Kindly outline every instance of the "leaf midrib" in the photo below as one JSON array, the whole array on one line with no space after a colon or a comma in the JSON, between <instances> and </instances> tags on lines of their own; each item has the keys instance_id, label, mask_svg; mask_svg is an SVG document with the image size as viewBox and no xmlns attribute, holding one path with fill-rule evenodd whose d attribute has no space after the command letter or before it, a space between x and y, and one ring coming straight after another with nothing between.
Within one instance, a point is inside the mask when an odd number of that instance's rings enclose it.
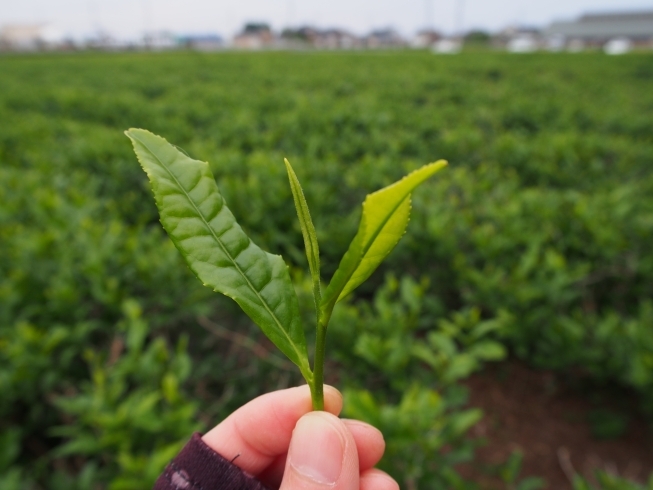
<instances>
[{"instance_id":1,"label":"leaf midrib","mask_svg":"<svg viewBox=\"0 0 653 490\"><path fill-rule=\"evenodd\" d=\"M132 135L135 139L139 141L160 164L183 192L187 199L191 204L215 240L237 270L246 281L251 290L252 290L283 333L297 355L298 360L301 362L302 357L300 352L297 349L293 341L285 330L276 316L250 281L246 274L240 268L220 239L211 227L203 214L199 209L176 177L164 163L150 148L147 144L137 137ZM226 206L226 204L223 197L223 205ZM200 174L200 179L202 178Z\"/></svg>"},{"instance_id":2,"label":"leaf midrib","mask_svg":"<svg viewBox=\"0 0 653 490\"><path fill-rule=\"evenodd\" d=\"M435 172L434 172L416 184L406 195L394 208L375 233L369 245L363 252L361 259L364 258L367 253L378 236L392 216L401 205L406 199L411 197L412 193L415 189L417 187L426 181L431 176L442 168L442 164ZM442 161L441 160L428 165L427 166L434 165ZM360 218L363 219L365 208L364 210L365 201L363 207L363 216ZM412 174L408 174L404 179L408 178ZM394 184L399 184L403 179L400 180ZM418 169L418 170L414 172L418 172L422 169ZM410 213L408 218L410 220ZM383 189L382 190L377 192L381 192Z\"/></svg>"},{"instance_id":3,"label":"leaf midrib","mask_svg":"<svg viewBox=\"0 0 653 490\"><path fill-rule=\"evenodd\" d=\"M385 220L383 220L382 224L374 234L367 247L362 249L362 252L356 266L345 282L343 286L338 293L336 297L336 302L337 302L346 288L349 282L355 275L370 249L380 233L386 225L396 211L407 198L409 198L412 193L412 191L398 203L399 204L394 207ZM361 216L361 220L365 219L364 218L365 209L363 205L363 216Z\"/></svg>"},{"instance_id":4,"label":"leaf midrib","mask_svg":"<svg viewBox=\"0 0 653 490\"><path fill-rule=\"evenodd\" d=\"M390 220L399 207L401 206L406 199L410 199L411 191L396 205L388 215L388 216L382 223L373 235L371 240L369 241L369 245L365 248L361 256L361 260L365 258L365 256L369 251L381 232Z\"/></svg>"}]
</instances>

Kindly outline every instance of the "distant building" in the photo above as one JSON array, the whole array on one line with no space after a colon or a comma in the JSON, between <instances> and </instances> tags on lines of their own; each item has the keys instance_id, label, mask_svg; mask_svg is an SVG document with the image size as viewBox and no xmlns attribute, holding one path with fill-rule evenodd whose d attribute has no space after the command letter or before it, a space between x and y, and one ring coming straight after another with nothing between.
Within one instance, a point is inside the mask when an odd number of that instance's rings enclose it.
<instances>
[{"instance_id":1,"label":"distant building","mask_svg":"<svg viewBox=\"0 0 653 490\"><path fill-rule=\"evenodd\" d=\"M318 49L350 49L362 47L362 40L358 37L344 30L336 28L328 29L319 29L312 27L302 27L297 29L285 29L282 33L283 46L289 48L312 47Z\"/></svg>"},{"instance_id":2,"label":"distant building","mask_svg":"<svg viewBox=\"0 0 653 490\"><path fill-rule=\"evenodd\" d=\"M173 33L166 31L147 33L143 38L143 44L146 48L156 50L166 50L178 48L178 42L177 38Z\"/></svg>"},{"instance_id":3,"label":"distant building","mask_svg":"<svg viewBox=\"0 0 653 490\"><path fill-rule=\"evenodd\" d=\"M493 36L488 32L483 30L475 29L468 32L464 35L464 44L469 45L481 46L489 44Z\"/></svg>"},{"instance_id":4,"label":"distant building","mask_svg":"<svg viewBox=\"0 0 653 490\"><path fill-rule=\"evenodd\" d=\"M638 46L653 47L653 11L638 12L609 13L599 14L587 14L574 21L561 21L552 23L545 31L545 35L549 38L563 39L568 49L577 50L581 47L603 47L613 40L623 40L616 46Z\"/></svg>"},{"instance_id":5,"label":"distant building","mask_svg":"<svg viewBox=\"0 0 653 490\"><path fill-rule=\"evenodd\" d=\"M432 51L437 54L455 54L459 53L462 49L462 43L460 39L454 38L442 38L434 43L432 46Z\"/></svg>"},{"instance_id":6,"label":"distant building","mask_svg":"<svg viewBox=\"0 0 653 490\"><path fill-rule=\"evenodd\" d=\"M334 28L321 31L317 31L312 40L313 46L319 49L350 49L362 46L362 41L356 36L344 30Z\"/></svg>"},{"instance_id":7,"label":"distant building","mask_svg":"<svg viewBox=\"0 0 653 490\"><path fill-rule=\"evenodd\" d=\"M374 49L383 48L394 48L403 47L407 45L406 41L393 29L384 29L371 32L364 40L366 47Z\"/></svg>"},{"instance_id":8,"label":"distant building","mask_svg":"<svg viewBox=\"0 0 653 490\"><path fill-rule=\"evenodd\" d=\"M418 32L411 42L411 45L416 48L427 48L431 47L442 38L441 33L431 29L426 29Z\"/></svg>"},{"instance_id":9,"label":"distant building","mask_svg":"<svg viewBox=\"0 0 653 490\"><path fill-rule=\"evenodd\" d=\"M275 44L275 38L269 25L264 23L251 23L246 24L242 32L234 37L233 42L233 47L240 49L255 50L273 47Z\"/></svg>"},{"instance_id":10,"label":"distant building","mask_svg":"<svg viewBox=\"0 0 653 490\"><path fill-rule=\"evenodd\" d=\"M281 41L282 47L289 49L300 49L310 47L314 38L317 34L318 30L314 28L306 26L307 27L293 28L285 28L281 34Z\"/></svg>"},{"instance_id":11,"label":"distant building","mask_svg":"<svg viewBox=\"0 0 653 490\"><path fill-rule=\"evenodd\" d=\"M138 44L131 44L116 38L107 32L99 31L93 36L87 39L84 43L82 47L86 49L109 51L120 51L128 49L140 48L144 47L144 43Z\"/></svg>"},{"instance_id":12,"label":"distant building","mask_svg":"<svg viewBox=\"0 0 653 490\"><path fill-rule=\"evenodd\" d=\"M179 47L201 51L212 51L219 50L224 48L224 41L221 36L214 34L205 34L201 35L188 35L177 37L177 42Z\"/></svg>"},{"instance_id":13,"label":"distant building","mask_svg":"<svg viewBox=\"0 0 653 490\"><path fill-rule=\"evenodd\" d=\"M4 50L25 51L31 51L47 49L55 49L66 46L67 42L58 30L52 26L45 24L27 24L23 25L18 24L14 25L6 25L0 28L0 49Z\"/></svg>"},{"instance_id":14,"label":"distant building","mask_svg":"<svg viewBox=\"0 0 653 490\"><path fill-rule=\"evenodd\" d=\"M628 52L632 49L632 43L629 39L625 38L614 38L606 43L603 47L605 53L611 55L617 55L624 54Z\"/></svg>"},{"instance_id":15,"label":"distant building","mask_svg":"<svg viewBox=\"0 0 653 490\"><path fill-rule=\"evenodd\" d=\"M527 53L536 51L540 46L537 38L533 35L523 34L525 35L520 35L513 38L508 42L506 47L509 52L518 53Z\"/></svg>"},{"instance_id":16,"label":"distant building","mask_svg":"<svg viewBox=\"0 0 653 490\"><path fill-rule=\"evenodd\" d=\"M517 53L531 52L545 47L546 42L540 30L534 27L524 26L510 26L502 30L493 37L492 44L496 47Z\"/></svg>"},{"instance_id":17,"label":"distant building","mask_svg":"<svg viewBox=\"0 0 653 490\"><path fill-rule=\"evenodd\" d=\"M42 38L44 27L43 25L6 25L0 31L0 46L7 50L37 50L42 46L43 42Z\"/></svg>"}]
</instances>

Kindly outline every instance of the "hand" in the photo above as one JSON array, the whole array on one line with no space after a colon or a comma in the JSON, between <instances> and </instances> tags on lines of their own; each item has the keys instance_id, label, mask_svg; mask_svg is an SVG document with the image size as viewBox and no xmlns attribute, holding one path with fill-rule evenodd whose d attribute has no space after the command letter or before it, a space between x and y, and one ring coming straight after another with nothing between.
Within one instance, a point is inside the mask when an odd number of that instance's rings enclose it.
<instances>
[{"instance_id":1,"label":"hand","mask_svg":"<svg viewBox=\"0 0 653 490\"><path fill-rule=\"evenodd\" d=\"M366 423L353 420L342 420L337 417L342 407L342 396L334 387L324 386L325 412L312 412L308 385L274 392L259 397L240 408L203 437L204 442L223 457L259 479L270 488L284 490L399 490L398 484L387 474L373 467L383 455L385 444L381 432Z\"/></svg>"}]
</instances>

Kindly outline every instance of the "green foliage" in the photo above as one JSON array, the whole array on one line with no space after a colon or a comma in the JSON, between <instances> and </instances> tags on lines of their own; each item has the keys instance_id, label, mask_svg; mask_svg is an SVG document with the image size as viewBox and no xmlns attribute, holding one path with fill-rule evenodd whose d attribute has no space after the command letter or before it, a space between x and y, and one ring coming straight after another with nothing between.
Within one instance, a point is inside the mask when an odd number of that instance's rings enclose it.
<instances>
[{"instance_id":1,"label":"green foliage","mask_svg":"<svg viewBox=\"0 0 653 490\"><path fill-rule=\"evenodd\" d=\"M410 194L415 187L446 165L445 161L438 161L415 171L394 184L367 196L364 202L358 230L325 292L323 307L328 313L336 302L345 297L364 282L394 248L405 232L409 220L411 204Z\"/></svg>"},{"instance_id":2,"label":"green foliage","mask_svg":"<svg viewBox=\"0 0 653 490\"><path fill-rule=\"evenodd\" d=\"M473 30L465 35L464 38L465 44L478 45L487 45L491 40L491 34L486 31L480 30Z\"/></svg>"},{"instance_id":3,"label":"green foliage","mask_svg":"<svg viewBox=\"0 0 653 490\"><path fill-rule=\"evenodd\" d=\"M163 139L144 130L132 129L126 132L132 142L140 163L150 179L163 225L190 268L204 284L236 301L240 306L290 360L298 366L307 380L311 381L304 331L300 322L299 307L286 264L280 256L264 252L245 234L228 208L217 186L207 163L190 159Z\"/></svg>"},{"instance_id":4,"label":"green foliage","mask_svg":"<svg viewBox=\"0 0 653 490\"><path fill-rule=\"evenodd\" d=\"M588 421L591 426L592 434L598 439L613 439L622 436L626 431L628 427L628 418L624 415L608 409L596 409L588 412Z\"/></svg>"},{"instance_id":5,"label":"green foliage","mask_svg":"<svg viewBox=\"0 0 653 490\"><path fill-rule=\"evenodd\" d=\"M173 351L161 337L146 345L149 327L141 317L141 309L137 302L130 300L123 303L123 318L116 327L116 334L108 351L99 353L88 347L81 353L88 367L76 369L90 373L77 385L68 384L73 377L66 372L67 364L59 365L60 372L52 372L52 356L60 353L62 359L66 359L66 350L71 351L70 341L78 349L89 340L84 329L71 339L68 331L61 327L47 333L27 324L18 326L11 341L5 344L3 352L21 362L11 362L12 371L3 370L3 386L11 399L29 403L24 425L2 431L3 451L0 455L0 472L3 488L32 489L47 471L48 463L78 472L75 480L65 471L56 473L48 488L89 488L100 483L108 484L108 489L136 489L152 485L164 466L179 450L192 432L201 428L194 420L198 403L187 399L179 387L190 375L191 361L187 353L187 339L181 338ZM43 422L50 424L40 436L50 443L60 441L57 446L34 461L30 472L23 471L15 465L21 456L20 437L35 437L34 429L43 427ZM75 468L73 461L80 461L78 456L83 456L81 467ZM59 394L51 393L62 385L66 392ZM48 396L47 403L40 401L39 396ZM11 407L4 407L5 413L10 413Z\"/></svg>"},{"instance_id":6,"label":"green foliage","mask_svg":"<svg viewBox=\"0 0 653 490\"><path fill-rule=\"evenodd\" d=\"M577 474L573 478L573 490L653 490L653 475L648 482L643 484L637 483L602 470L597 470L592 478L585 478Z\"/></svg>"},{"instance_id":7,"label":"green foliage","mask_svg":"<svg viewBox=\"0 0 653 490\"><path fill-rule=\"evenodd\" d=\"M50 429L73 424L86 434L96 422L64 413L54 400L90 393L93 367L83 354L89 349L106 360L125 320L124 302L137 300L148 328L143 352L160 338L173 358L182 333L188 334L192 374L178 385L180 394L196 403L203 430L255 395L302 382L292 365L276 355L264 335L230 302L200 285L162 230L150 191L120 131L136 125L166 135L199 160L209 161L222 194L247 235L262 248L282 255L290 265L305 323L315 321L311 280L304 282L298 270L309 269L282 159L286 155L301 178L320 247L322 278L332 276L360 225L360 204L369 190L385 187L437 155L457 163L440 178L425 183L412 199L411 230L372 276L334 309L329 333L328 381L356 392L367 389L378 407L397 407L415 382L426 400L434 390L447 407L440 421L459 413L465 396L454 381L484 360L469 361L467 338L476 320L502 325L479 341L500 342L513 354L538 366L585 372L595 380L617 382L639 393L643 406L653 413L653 255L649 244L653 233L653 110L651 55L646 53L610 58L597 54L539 54L523 58L488 52L438 58L428 53L183 53L37 55L2 57L0 75L0 370L1 488L81 488L105 487L120 474L114 448L99 456L48 457L70 439L51 435ZM149 438L144 442L152 454L181 439L172 427L165 440ZM407 463L397 453L382 463L397 476ZM138 388L162 386L133 375L124 397ZM178 410L163 400L153 408L155 416ZM389 271L395 271L397 288L381 287ZM460 333L449 333L441 321L454 324ZM455 350L438 336L454 338ZM421 342L434 354L423 356ZM198 317L212 321L200 327ZM105 398L108 407L121 403Z\"/></svg>"},{"instance_id":8,"label":"green foliage","mask_svg":"<svg viewBox=\"0 0 653 490\"><path fill-rule=\"evenodd\" d=\"M487 352L492 351L491 360L501 360L505 354L503 348L485 337L504 329L503 320L481 320L476 309L462 313L449 320L438 321L429 309L426 280L420 284L408 277L398 280L390 274L370 305L366 303L347 304L337 307L334 314L332 342L336 344L337 359L346 369L345 383L350 386L345 392L345 416L367 421L383 431L388 446L381 467L388 471L406 488L462 489L471 488L455 471L455 464L472 459L474 444L466 437L467 431L482 418L481 410L465 407L468 393L457 382L481 367ZM423 332L437 333L447 339L445 348L427 343L422 337ZM438 359L433 365L422 359ZM498 346L485 349L477 346Z\"/></svg>"},{"instance_id":9,"label":"green foliage","mask_svg":"<svg viewBox=\"0 0 653 490\"><path fill-rule=\"evenodd\" d=\"M502 481L505 483L508 490L538 490L546 486L545 481L541 478L535 477L519 478L522 469L523 455L520 451L513 451L505 463L500 465L497 472Z\"/></svg>"},{"instance_id":10,"label":"green foliage","mask_svg":"<svg viewBox=\"0 0 653 490\"><path fill-rule=\"evenodd\" d=\"M345 391L344 395L347 402L346 412L347 416L369 422L381 430L387 441L385 457L380 467L389 472L407 488L457 489L469 487L453 469L455 464L471 459L471 444L459 444L460 437L482 417L479 410L460 411L454 414L449 413L447 404L438 392L414 385L404 392L400 401L396 404L380 403L367 390ZM453 450L443 451L453 441L458 442Z\"/></svg>"},{"instance_id":11,"label":"green foliage","mask_svg":"<svg viewBox=\"0 0 653 490\"><path fill-rule=\"evenodd\" d=\"M313 284L314 302L316 306L316 342L314 366L310 369L297 298L285 263L281 257L264 252L244 233L225 203L207 163L193 160L162 138L142 129L131 129L125 132L132 142L137 156L151 183L163 226L191 269L204 284L233 299L263 331L267 336L300 370L310 387L315 410L323 409L323 371L326 329L335 303L365 281L392 250L406 230L410 213L410 192L447 164L443 161L424 166L394 184L367 196L365 200L359 230L325 292L325 299L321 301L318 242L307 204L298 180L287 159L285 163L302 231Z\"/></svg>"},{"instance_id":12,"label":"green foliage","mask_svg":"<svg viewBox=\"0 0 653 490\"><path fill-rule=\"evenodd\" d=\"M615 186L603 186L597 182L595 189L582 191L539 187L521 189L518 176L484 166L472 178L468 170L454 168L450 190L435 182L438 194L449 193L448 203L426 202L433 216L424 220L429 232L442 238L434 253L442 260L449 256L463 303L475 304L493 315L504 309L515 317L514 328L505 333L516 354L540 367L557 368L580 366L599 380L613 379L641 391L645 409L653 414L653 400L645 386L653 386L653 335L649 327L653 311L650 301L650 284L642 279L653 272L645 243L653 231L653 211L649 203L653 181L643 178L639 183L629 182ZM458 214L443 218L442 211L455 209ZM476 197L484 191L483 201Z\"/></svg>"},{"instance_id":13,"label":"green foliage","mask_svg":"<svg viewBox=\"0 0 653 490\"><path fill-rule=\"evenodd\" d=\"M464 310L456 313L449 319L440 319L433 311L427 294L428 280L420 284L405 276L400 281L390 274L383 285L377 292L371 304L362 303L339 312L334 321L332 342L336 344L337 353L349 352L352 348L344 351L346 345L352 345L355 355L363 359L378 372L384 373L400 393L417 380L422 380L440 389L448 388L480 368L484 361L495 361L503 359L506 354L505 348L491 338L509 326L511 319L507 316L482 321L478 309ZM353 310L351 318L343 319L344 314ZM337 358L341 363L347 360L339 354Z\"/></svg>"},{"instance_id":14,"label":"green foliage","mask_svg":"<svg viewBox=\"0 0 653 490\"><path fill-rule=\"evenodd\" d=\"M187 338L182 337L174 350L167 347L163 338L158 338L145 346L149 326L142 320L140 306L132 301L124 304L125 318L118 327L119 336L113 341L109 359L89 349L84 354L91 372L90 381L80 386L78 394L56 397L54 404L68 420L66 425L54 427L48 432L52 435L68 440L51 453L53 457L63 457L77 455L87 457L86 466L97 467L101 457L105 466L107 457L111 454L111 463L104 471L115 469L118 476L112 480L109 489L135 489L152 486L164 466L181 448L191 434L201 427L193 421L197 408L196 402L186 399L179 386L190 376L191 361L187 353Z\"/></svg>"},{"instance_id":15,"label":"green foliage","mask_svg":"<svg viewBox=\"0 0 653 490\"><path fill-rule=\"evenodd\" d=\"M284 159L294 201L305 246L306 254L313 285L313 295L316 313L319 322L319 310L321 303L321 284L320 269L319 246L315 229L305 197L299 181L291 165L287 159Z\"/></svg>"}]
</instances>

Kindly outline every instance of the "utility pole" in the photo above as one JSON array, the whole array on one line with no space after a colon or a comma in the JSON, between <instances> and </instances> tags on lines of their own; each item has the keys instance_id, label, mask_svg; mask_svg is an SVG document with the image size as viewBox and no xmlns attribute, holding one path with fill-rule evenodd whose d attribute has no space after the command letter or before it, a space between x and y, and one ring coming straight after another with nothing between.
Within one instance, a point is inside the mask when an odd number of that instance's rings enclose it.
<instances>
[{"instance_id":1,"label":"utility pole","mask_svg":"<svg viewBox=\"0 0 653 490\"><path fill-rule=\"evenodd\" d=\"M287 0L287 12L286 27L290 29L293 24L294 18L294 0Z\"/></svg>"},{"instance_id":2,"label":"utility pole","mask_svg":"<svg viewBox=\"0 0 653 490\"><path fill-rule=\"evenodd\" d=\"M141 0L142 13L142 17L143 41L146 47L149 48L151 44L153 35L152 30L152 14L150 6L150 0Z\"/></svg>"},{"instance_id":3,"label":"utility pole","mask_svg":"<svg viewBox=\"0 0 653 490\"><path fill-rule=\"evenodd\" d=\"M424 5L425 9L425 28L430 31L434 31L434 19L433 0L426 0Z\"/></svg>"},{"instance_id":4,"label":"utility pole","mask_svg":"<svg viewBox=\"0 0 653 490\"><path fill-rule=\"evenodd\" d=\"M152 31L153 27L153 12L151 6L151 0L142 0L143 29L145 33Z\"/></svg>"},{"instance_id":5,"label":"utility pole","mask_svg":"<svg viewBox=\"0 0 653 490\"><path fill-rule=\"evenodd\" d=\"M464 35L464 10L465 6L464 4L464 0L457 0L456 19L456 33L461 39Z\"/></svg>"},{"instance_id":6,"label":"utility pole","mask_svg":"<svg viewBox=\"0 0 653 490\"><path fill-rule=\"evenodd\" d=\"M88 0L87 6L89 18L89 23L94 34L98 34L101 30L99 19L99 8L94 0Z\"/></svg>"}]
</instances>

